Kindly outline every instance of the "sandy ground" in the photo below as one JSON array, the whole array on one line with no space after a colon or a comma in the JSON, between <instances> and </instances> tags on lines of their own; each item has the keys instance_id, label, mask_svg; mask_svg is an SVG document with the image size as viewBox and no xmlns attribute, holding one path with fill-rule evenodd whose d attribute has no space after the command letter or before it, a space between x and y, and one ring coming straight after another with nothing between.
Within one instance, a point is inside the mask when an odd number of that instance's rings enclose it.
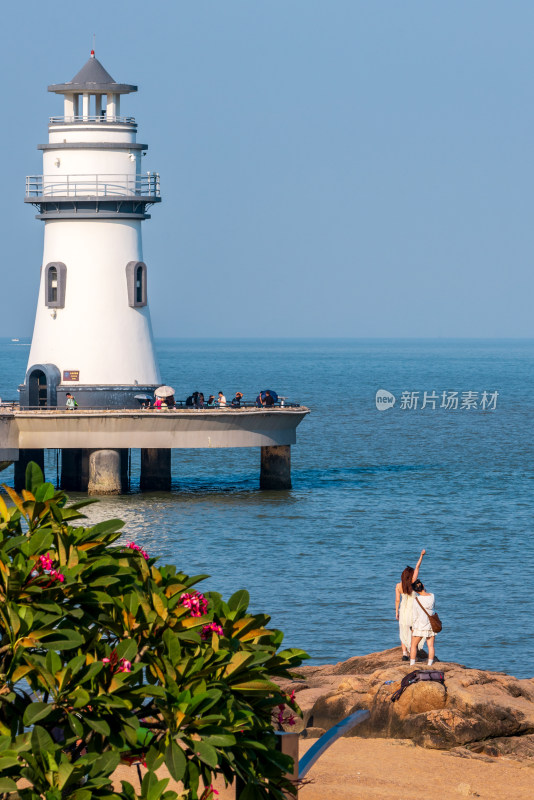
<instances>
[{"instance_id":1,"label":"sandy ground","mask_svg":"<svg viewBox=\"0 0 534 800\"><path fill-rule=\"evenodd\" d=\"M494 759L491 763L475 759L465 759L443 751L430 750L414 746L411 741L400 740L344 738L334 743L307 775L306 784L299 790L299 800L458 800L463 797L478 797L484 800L534 800L534 763L518 762L502 758ZM126 767L118 769L115 778L128 780L139 789L136 771ZM233 789L216 784L219 794L216 800L235 800L235 793ZM301 755L313 744L315 740L303 740L300 744Z\"/></svg>"}]
</instances>

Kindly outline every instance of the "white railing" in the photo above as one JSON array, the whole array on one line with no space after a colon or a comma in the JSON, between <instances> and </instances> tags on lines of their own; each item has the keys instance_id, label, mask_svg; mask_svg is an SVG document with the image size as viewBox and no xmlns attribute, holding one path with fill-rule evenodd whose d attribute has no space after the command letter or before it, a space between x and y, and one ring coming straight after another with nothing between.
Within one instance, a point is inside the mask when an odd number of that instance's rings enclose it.
<instances>
[{"instance_id":1,"label":"white railing","mask_svg":"<svg viewBox=\"0 0 534 800\"><path fill-rule=\"evenodd\" d=\"M85 197L122 197L139 196L160 197L160 173L148 172L144 175L110 174L88 175L42 175L26 177L26 198L59 197L80 198Z\"/></svg>"},{"instance_id":2,"label":"white railing","mask_svg":"<svg viewBox=\"0 0 534 800\"><path fill-rule=\"evenodd\" d=\"M69 124L92 123L108 124L115 123L131 125L135 125L136 123L134 117L130 117L106 115L95 115L59 116L53 116L49 118L50 124Z\"/></svg>"}]
</instances>

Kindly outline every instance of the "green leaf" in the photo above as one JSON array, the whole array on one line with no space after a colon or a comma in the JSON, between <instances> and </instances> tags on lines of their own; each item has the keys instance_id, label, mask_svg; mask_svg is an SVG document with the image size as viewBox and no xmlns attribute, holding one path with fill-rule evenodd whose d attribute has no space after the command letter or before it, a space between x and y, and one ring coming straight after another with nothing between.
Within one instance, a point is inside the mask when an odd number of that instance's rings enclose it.
<instances>
[{"instance_id":1,"label":"green leaf","mask_svg":"<svg viewBox=\"0 0 534 800\"><path fill-rule=\"evenodd\" d=\"M95 578L91 580L91 586L93 587L104 586L108 586L119 583L119 578L110 575L106 575Z\"/></svg>"},{"instance_id":2,"label":"green leaf","mask_svg":"<svg viewBox=\"0 0 534 800\"><path fill-rule=\"evenodd\" d=\"M41 639L40 644L43 648L53 650L66 650L81 646L83 644L84 640L82 635L76 631L69 629L58 629L49 634Z\"/></svg>"},{"instance_id":3,"label":"green leaf","mask_svg":"<svg viewBox=\"0 0 534 800\"><path fill-rule=\"evenodd\" d=\"M119 659L122 658L129 661L133 661L137 653L137 644L135 640L131 639L124 639L117 645L116 650L117 656Z\"/></svg>"},{"instance_id":4,"label":"green leaf","mask_svg":"<svg viewBox=\"0 0 534 800\"><path fill-rule=\"evenodd\" d=\"M173 779L177 781L181 780L185 772L186 766L186 758L182 749L175 741L171 739L165 750L165 763Z\"/></svg>"},{"instance_id":5,"label":"green leaf","mask_svg":"<svg viewBox=\"0 0 534 800\"><path fill-rule=\"evenodd\" d=\"M64 757L59 765L58 776L58 788L62 790L68 781L75 767Z\"/></svg>"},{"instance_id":6,"label":"green leaf","mask_svg":"<svg viewBox=\"0 0 534 800\"><path fill-rule=\"evenodd\" d=\"M158 800L165 789L169 781L168 778L159 781L154 772L148 771L144 776L141 787L141 795L147 799L145 800Z\"/></svg>"},{"instance_id":7,"label":"green leaf","mask_svg":"<svg viewBox=\"0 0 534 800\"><path fill-rule=\"evenodd\" d=\"M229 608L234 611L246 610L249 604L250 600L249 592L245 589L241 589L236 592L229 598L228 603Z\"/></svg>"},{"instance_id":8,"label":"green leaf","mask_svg":"<svg viewBox=\"0 0 534 800\"><path fill-rule=\"evenodd\" d=\"M45 718L51 713L52 713L54 709L53 705L42 702L32 702L26 709L23 718L24 725L28 727L35 724L36 722Z\"/></svg>"},{"instance_id":9,"label":"green leaf","mask_svg":"<svg viewBox=\"0 0 534 800\"><path fill-rule=\"evenodd\" d=\"M91 538L96 539L101 536L119 531L123 528L125 523L121 520L117 518L113 519L100 522L88 529L91 533Z\"/></svg>"},{"instance_id":10,"label":"green leaf","mask_svg":"<svg viewBox=\"0 0 534 800\"><path fill-rule=\"evenodd\" d=\"M82 708L90 703L91 697L89 693L84 689L78 686L70 696L75 699L72 705L76 708Z\"/></svg>"},{"instance_id":11,"label":"green leaf","mask_svg":"<svg viewBox=\"0 0 534 800\"><path fill-rule=\"evenodd\" d=\"M215 748L203 741L195 741L191 743L192 748L197 756L210 767L215 768L218 763L218 755Z\"/></svg>"},{"instance_id":12,"label":"green leaf","mask_svg":"<svg viewBox=\"0 0 534 800\"><path fill-rule=\"evenodd\" d=\"M126 781L121 781L122 791L125 796L127 800L137 800L137 795L132 785Z\"/></svg>"},{"instance_id":13,"label":"green leaf","mask_svg":"<svg viewBox=\"0 0 534 800\"><path fill-rule=\"evenodd\" d=\"M152 771L156 771L162 764L164 760L164 754L160 752L156 746L151 746L146 755L145 761L148 769Z\"/></svg>"},{"instance_id":14,"label":"green leaf","mask_svg":"<svg viewBox=\"0 0 534 800\"><path fill-rule=\"evenodd\" d=\"M277 684L266 680L255 679L257 680L251 680L240 683L236 683L232 684L232 689L249 692L279 692L280 690Z\"/></svg>"},{"instance_id":15,"label":"green leaf","mask_svg":"<svg viewBox=\"0 0 534 800\"><path fill-rule=\"evenodd\" d=\"M92 729L98 733L104 736L110 736L110 728L108 723L104 720L100 719L96 719L85 716L84 718L86 722Z\"/></svg>"},{"instance_id":16,"label":"green leaf","mask_svg":"<svg viewBox=\"0 0 534 800\"><path fill-rule=\"evenodd\" d=\"M236 744L236 740L234 734L214 734L207 736L203 736L203 741L215 747L229 747Z\"/></svg>"},{"instance_id":17,"label":"green leaf","mask_svg":"<svg viewBox=\"0 0 534 800\"><path fill-rule=\"evenodd\" d=\"M35 462L32 461L27 464L25 475L25 480L26 490L30 492L34 495L38 488L44 481L43 473L40 468Z\"/></svg>"},{"instance_id":18,"label":"green leaf","mask_svg":"<svg viewBox=\"0 0 534 800\"><path fill-rule=\"evenodd\" d=\"M223 673L225 678L241 670L252 661L254 660L255 654L254 652L249 652L241 650L233 654Z\"/></svg>"},{"instance_id":19,"label":"green leaf","mask_svg":"<svg viewBox=\"0 0 534 800\"><path fill-rule=\"evenodd\" d=\"M88 682L104 669L104 665L100 662L94 662L88 666L87 671L78 678L79 684L83 684Z\"/></svg>"},{"instance_id":20,"label":"green leaf","mask_svg":"<svg viewBox=\"0 0 534 800\"><path fill-rule=\"evenodd\" d=\"M86 660L84 655L78 655L69 660L67 666L70 669L73 676L77 674L84 665Z\"/></svg>"},{"instance_id":21,"label":"green leaf","mask_svg":"<svg viewBox=\"0 0 534 800\"><path fill-rule=\"evenodd\" d=\"M17 787L16 782L9 778L0 778L0 792L8 792L17 791Z\"/></svg>"},{"instance_id":22,"label":"green leaf","mask_svg":"<svg viewBox=\"0 0 534 800\"><path fill-rule=\"evenodd\" d=\"M50 483L45 482L40 485L36 489L33 493L37 502L43 503L53 498L55 494L54 486Z\"/></svg>"},{"instance_id":23,"label":"green leaf","mask_svg":"<svg viewBox=\"0 0 534 800\"><path fill-rule=\"evenodd\" d=\"M84 789L77 789L71 796L72 800L92 800L92 792L88 790Z\"/></svg>"},{"instance_id":24,"label":"green leaf","mask_svg":"<svg viewBox=\"0 0 534 800\"><path fill-rule=\"evenodd\" d=\"M15 756L6 756L4 757L0 757L0 771L11 767L20 765L19 759Z\"/></svg>"},{"instance_id":25,"label":"green leaf","mask_svg":"<svg viewBox=\"0 0 534 800\"><path fill-rule=\"evenodd\" d=\"M28 551L30 555L49 549L53 540L53 536L50 530L45 529L41 530L38 530L33 533L28 543Z\"/></svg>"},{"instance_id":26,"label":"green leaf","mask_svg":"<svg viewBox=\"0 0 534 800\"><path fill-rule=\"evenodd\" d=\"M163 640L166 647L168 656L173 666L177 665L181 658L181 650L180 641L176 635L169 629L166 629L163 635Z\"/></svg>"},{"instance_id":27,"label":"green leaf","mask_svg":"<svg viewBox=\"0 0 534 800\"><path fill-rule=\"evenodd\" d=\"M31 732L31 748L34 754L51 752L55 751L56 747L51 737L43 727L36 725Z\"/></svg>"},{"instance_id":28,"label":"green leaf","mask_svg":"<svg viewBox=\"0 0 534 800\"><path fill-rule=\"evenodd\" d=\"M75 736L79 738L83 737L83 730L84 732L83 726L80 720L76 715L72 714L68 714L67 718L69 725Z\"/></svg>"},{"instance_id":29,"label":"green leaf","mask_svg":"<svg viewBox=\"0 0 534 800\"><path fill-rule=\"evenodd\" d=\"M58 654L55 651L51 650L47 653L45 662L47 669L50 673L54 675L62 669L62 661Z\"/></svg>"},{"instance_id":30,"label":"green leaf","mask_svg":"<svg viewBox=\"0 0 534 800\"><path fill-rule=\"evenodd\" d=\"M103 774L107 776L111 775L118 765L120 758L120 753L116 750L112 751L108 751L99 756L95 761L91 769L90 773L93 777L99 774ZM109 725L108 727L108 734L109 732Z\"/></svg>"},{"instance_id":31,"label":"green leaf","mask_svg":"<svg viewBox=\"0 0 534 800\"><path fill-rule=\"evenodd\" d=\"M136 729L137 739L137 743L142 747L148 747L153 739L154 735L150 730L144 727L140 727Z\"/></svg>"}]
</instances>

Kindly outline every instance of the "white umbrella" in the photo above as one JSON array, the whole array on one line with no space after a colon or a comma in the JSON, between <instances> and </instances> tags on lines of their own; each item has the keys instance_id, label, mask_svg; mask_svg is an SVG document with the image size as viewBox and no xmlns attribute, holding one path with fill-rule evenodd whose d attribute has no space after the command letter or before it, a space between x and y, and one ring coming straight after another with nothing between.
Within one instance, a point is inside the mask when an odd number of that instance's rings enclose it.
<instances>
[{"instance_id":1,"label":"white umbrella","mask_svg":"<svg viewBox=\"0 0 534 800\"><path fill-rule=\"evenodd\" d=\"M175 394L175 390L172 387L164 385L156 389L154 393L155 396L164 398L172 396Z\"/></svg>"}]
</instances>

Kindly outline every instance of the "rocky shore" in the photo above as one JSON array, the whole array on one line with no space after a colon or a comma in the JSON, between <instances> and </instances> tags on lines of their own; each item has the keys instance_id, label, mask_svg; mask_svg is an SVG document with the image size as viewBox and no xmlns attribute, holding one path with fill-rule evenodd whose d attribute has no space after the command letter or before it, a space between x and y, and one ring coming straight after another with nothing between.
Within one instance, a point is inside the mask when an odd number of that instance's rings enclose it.
<instances>
[{"instance_id":1,"label":"rocky shore","mask_svg":"<svg viewBox=\"0 0 534 800\"><path fill-rule=\"evenodd\" d=\"M459 664L438 662L433 667L445 673L445 684L422 682L411 685L396 703L391 703L391 695L399 688L402 678L414 668L400 658L400 647L330 665L301 667L301 679L283 684L286 691L294 689L302 710L300 756L313 744L316 737L354 711L365 708L371 712L370 720L354 728L350 735L335 742L312 768L299 792L299 800L397 800L414 796L442 800L458 800L463 797L476 797L482 800L532 800L534 769L534 679L520 680L502 673L467 668ZM139 791L137 772L132 768L120 767L114 776L117 790L121 780L129 780ZM225 787L221 778L215 784L218 800L235 800L235 787ZM167 788L181 791L181 786L171 780ZM416 665L416 669L429 669L424 661ZM160 778L169 777L164 767L160 769Z\"/></svg>"},{"instance_id":2,"label":"rocky shore","mask_svg":"<svg viewBox=\"0 0 534 800\"><path fill-rule=\"evenodd\" d=\"M426 748L454 750L457 755L490 759L502 755L516 760L534 758L534 679L517 679L506 674L470 668L454 663L437 662L433 668L445 673L445 685L435 682L419 682L408 687L397 702L391 703L391 696L399 688L402 678L415 668L401 660L400 647L389 650L352 658L334 665L305 666L300 669L301 679L286 683L283 689L296 691L296 698L303 711L302 735L316 737L356 710L368 709L371 715L369 720L353 729L351 736L367 738L407 739ZM428 669L425 661L416 665L415 669Z\"/></svg>"}]
</instances>

